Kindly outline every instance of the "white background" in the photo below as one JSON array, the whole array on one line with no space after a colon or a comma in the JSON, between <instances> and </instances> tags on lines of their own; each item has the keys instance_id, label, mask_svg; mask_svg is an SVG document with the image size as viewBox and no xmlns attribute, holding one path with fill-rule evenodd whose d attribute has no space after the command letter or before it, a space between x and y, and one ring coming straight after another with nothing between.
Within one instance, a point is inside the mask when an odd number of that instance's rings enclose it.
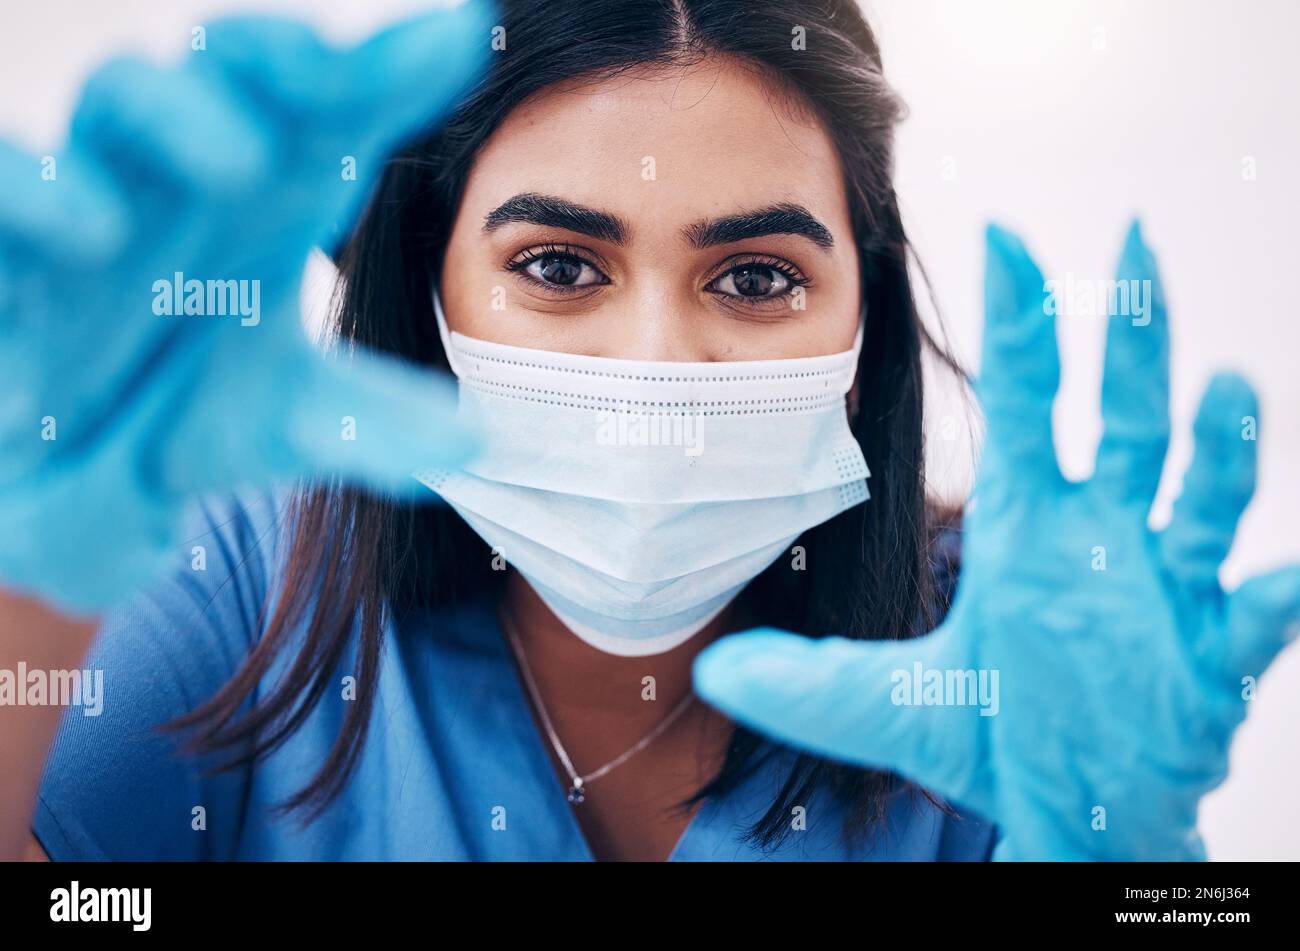
<instances>
[{"instance_id":1,"label":"white background","mask_svg":"<svg viewBox=\"0 0 1300 951\"><path fill-rule=\"evenodd\" d=\"M1161 264L1174 324L1173 410L1176 434L1155 518L1162 519L1190 453L1188 427L1206 374L1225 366L1245 371L1261 392L1260 486L1225 574L1227 582L1300 556L1300 367L1300 317L1290 299L1300 248L1293 230L1300 201L1300 62L1293 45L1300 28L1300 5L1290 0L1049 0L869 0L867 10L883 47L886 73L912 110L900 131L897 178L906 221L933 280L955 347L973 369L979 353L983 223L991 218L1022 231L1049 276L1104 279L1111 275L1125 226L1138 213ZM102 58L127 49L176 59L186 50L191 27L230 10L288 12L309 18L337 38L355 37L422 5L418 0L114 0L44 0L5 7L0 34L0 133L39 149L56 146L82 79ZM1263 680L1251 713L1234 746L1231 779L1204 803L1202 825L1213 859L1300 858L1300 648L1292 648ZM1063 391L1057 407L1058 446L1068 473L1086 476L1099 431L1096 405L1102 342L1100 321L1080 318L1062 322ZM970 443L935 437L932 475L938 492L960 495L969 476ZM959 404L941 399L932 418L967 418ZM1257 178L1243 179L1243 161L1253 159Z\"/></svg>"}]
</instances>

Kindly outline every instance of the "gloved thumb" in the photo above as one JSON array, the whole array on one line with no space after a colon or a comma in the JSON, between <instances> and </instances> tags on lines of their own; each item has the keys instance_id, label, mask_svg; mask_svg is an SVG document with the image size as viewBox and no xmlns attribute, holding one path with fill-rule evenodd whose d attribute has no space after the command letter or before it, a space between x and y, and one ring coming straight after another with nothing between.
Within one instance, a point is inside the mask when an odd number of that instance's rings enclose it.
<instances>
[{"instance_id":1,"label":"gloved thumb","mask_svg":"<svg viewBox=\"0 0 1300 951\"><path fill-rule=\"evenodd\" d=\"M1229 673L1233 676L1259 676L1281 649L1300 636L1300 565L1290 565L1269 573L1251 578L1240 585L1228 598L1227 617L1229 644L1228 661Z\"/></svg>"},{"instance_id":2,"label":"gloved thumb","mask_svg":"<svg viewBox=\"0 0 1300 951\"><path fill-rule=\"evenodd\" d=\"M468 459L477 447L477 439L456 417L457 396L454 383L448 378L374 352L359 350L347 355L312 356L304 385L292 396L292 405L283 420L283 444L292 455L292 469L312 469L383 492L412 497L427 491L411 477L415 469L453 467Z\"/></svg>"},{"instance_id":3,"label":"gloved thumb","mask_svg":"<svg viewBox=\"0 0 1300 951\"><path fill-rule=\"evenodd\" d=\"M435 10L393 25L351 49L337 49L324 44L310 27L293 21L267 18L235 18L214 24L207 33L207 62L198 60L200 67L216 66L265 105L317 121L332 121L354 141L373 142L383 151L441 117L471 87L489 57L496 7L488 0L471 0L458 6Z\"/></svg>"},{"instance_id":4,"label":"gloved thumb","mask_svg":"<svg viewBox=\"0 0 1300 951\"><path fill-rule=\"evenodd\" d=\"M943 628L928 637L904 641L855 641L839 637L813 639L764 628L721 639L701 652L694 664L694 688L702 698L740 722L779 741L825 756L859 765L896 771L943 795L961 800L974 809L989 808L988 796L975 772L981 716L975 705L924 704L917 679L967 666L958 660L955 640Z\"/></svg>"}]
</instances>

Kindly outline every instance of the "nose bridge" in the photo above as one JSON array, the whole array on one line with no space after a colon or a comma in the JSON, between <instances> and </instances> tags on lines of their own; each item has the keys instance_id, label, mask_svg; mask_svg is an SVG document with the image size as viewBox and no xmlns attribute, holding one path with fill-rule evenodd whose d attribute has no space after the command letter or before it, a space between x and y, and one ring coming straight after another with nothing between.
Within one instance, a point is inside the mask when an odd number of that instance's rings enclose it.
<instances>
[{"instance_id":1,"label":"nose bridge","mask_svg":"<svg viewBox=\"0 0 1300 951\"><path fill-rule=\"evenodd\" d=\"M626 359L667 362L705 362L712 359L701 317L692 302L675 299L673 294L662 287L647 286L627 293L616 319L617 331L612 335L610 356Z\"/></svg>"}]
</instances>

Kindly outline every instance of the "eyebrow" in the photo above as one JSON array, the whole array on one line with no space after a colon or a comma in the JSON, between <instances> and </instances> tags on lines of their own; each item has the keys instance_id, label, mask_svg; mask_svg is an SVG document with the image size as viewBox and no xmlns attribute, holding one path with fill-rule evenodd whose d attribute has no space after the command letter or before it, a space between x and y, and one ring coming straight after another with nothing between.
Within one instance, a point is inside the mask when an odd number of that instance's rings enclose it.
<instances>
[{"instance_id":1,"label":"eyebrow","mask_svg":"<svg viewBox=\"0 0 1300 951\"><path fill-rule=\"evenodd\" d=\"M522 193L512 197L488 213L484 220L483 231L489 233L508 223L521 222L565 229L618 245L626 244L630 230L617 216L560 198L534 193Z\"/></svg>"},{"instance_id":2,"label":"eyebrow","mask_svg":"<svg viewBox=\"0 0 1300 951\"><path fill-rule=\"evenodd\" d=\"M825 250L834 244L830 231L803 206L790 203L782 203L765 208L704 221L689 226L682 231L696 248L729 243L762 236L778 234L801 235Z\"/></svg>"},{"instance_id":3,"label":"eyebrow","mask_svg":"<svg viewBox=\"0 0 1300 951\"><path fill-rule=\"evenodd\" d=\"M627 244L631 229L618 216L561 198L531 192L515 195L485 215L483 231L489 233L509 223L520 222L565 229L618 245ZM829 230L803 206L791 203L781 203L764 208L697 222L683 228L682 233L693 246L699 249L768 235L789 234L806 237L819 247L827 249L833 246L833 238Z\"/></svg>"}]
</instances>

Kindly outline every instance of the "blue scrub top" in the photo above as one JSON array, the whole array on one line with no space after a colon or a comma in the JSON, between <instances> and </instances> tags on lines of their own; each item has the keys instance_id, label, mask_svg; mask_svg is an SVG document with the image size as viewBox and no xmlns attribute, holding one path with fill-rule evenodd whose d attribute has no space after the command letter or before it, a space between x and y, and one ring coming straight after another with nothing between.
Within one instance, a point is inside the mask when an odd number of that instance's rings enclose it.
<instances>
[{"instance_id":1,"label":"blue scrub top","mask_svg":"<svg viewBox=\"0 0 1300 951\"><path fill-rule=\"evenodd\" d=\"M175 734L158 734L155 727L200 705L231 676L257 639L264 599L276 583L283 505L267 495L202 508L184 553L185 565L171 578L109 616L84 667L104 670L103 711L96 717L69 706L48 762L34 818L34 833L52 859L589 860L593 859L540 734L491 605L474 604L452 613L412 617L387 635L379 691L356 774L320 819L303 829L295 817L276 818L270 808L302 788L325 760L347 708L342 683L326 694L295 733L268 758L224 774L204 775L203 764L179 752ZM946 816L918 794L894 797L886 824L854 847L841 841L842 810L829 796L806 805L806 830L791 832L777 848L765 850L742 840L743 831L772 804L795 755L775 745L773 755L726 799L705 801L670 856L674 860L988 860L995 830L971 815ZM204 548L204 570L192 568L195 545ZM339 670L355 670L347 657Z\"/></svg>"}]
</instances>

